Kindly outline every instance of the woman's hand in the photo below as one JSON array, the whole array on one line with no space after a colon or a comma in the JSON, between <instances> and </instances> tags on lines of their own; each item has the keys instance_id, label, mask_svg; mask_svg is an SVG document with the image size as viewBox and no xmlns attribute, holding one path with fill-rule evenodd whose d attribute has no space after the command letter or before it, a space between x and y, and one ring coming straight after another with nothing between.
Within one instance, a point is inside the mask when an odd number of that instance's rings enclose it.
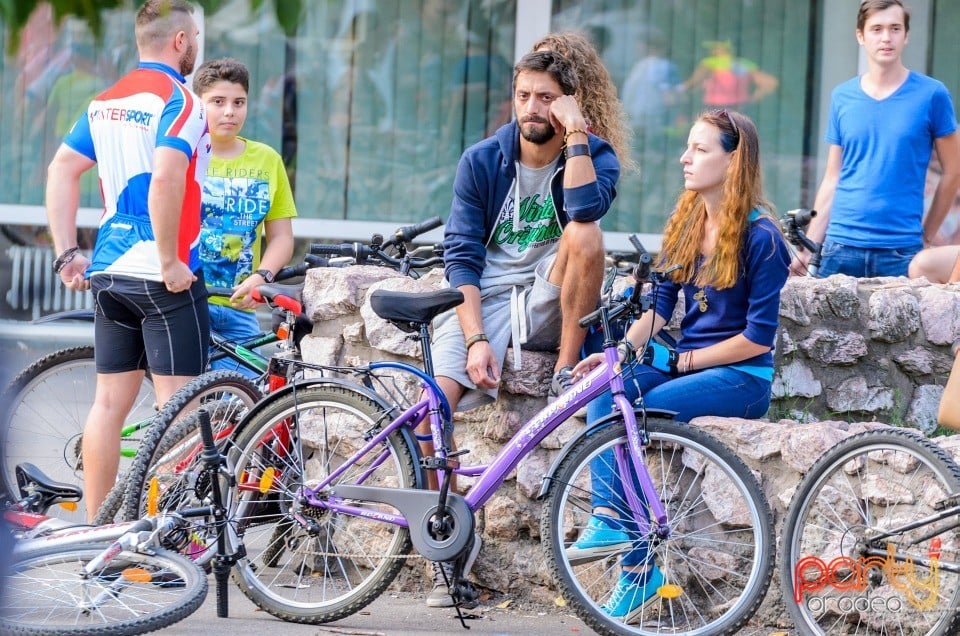
<instances>
[{"instance_id":1,"label":"woman's hand","mask_svg":"<svg viewBox=\"0 0 960 636\"><path fill-rule=\"evenodd\" d=\"M578 363L572 371L573 380L576 381L582 378L599 365L604 362L604 353L594 353Z\"/></svg>"}]
</instances>

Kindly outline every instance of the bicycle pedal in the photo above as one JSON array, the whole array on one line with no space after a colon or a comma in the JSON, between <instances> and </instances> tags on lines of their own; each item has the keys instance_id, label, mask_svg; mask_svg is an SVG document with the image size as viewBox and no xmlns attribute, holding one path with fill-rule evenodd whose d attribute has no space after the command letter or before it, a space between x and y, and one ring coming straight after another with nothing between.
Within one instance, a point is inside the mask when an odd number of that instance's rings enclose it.
<instances>
[{"instance_id":1,"label":"bicycle pedal","mask_svg":"<svg viewBox=\"0 0 960 636\"><path fill-rule=\"evenodd\" d=\"M960 493L955 493L934 504L934 510L941 511L960 505Z\"/></svg>"}]
</instances>

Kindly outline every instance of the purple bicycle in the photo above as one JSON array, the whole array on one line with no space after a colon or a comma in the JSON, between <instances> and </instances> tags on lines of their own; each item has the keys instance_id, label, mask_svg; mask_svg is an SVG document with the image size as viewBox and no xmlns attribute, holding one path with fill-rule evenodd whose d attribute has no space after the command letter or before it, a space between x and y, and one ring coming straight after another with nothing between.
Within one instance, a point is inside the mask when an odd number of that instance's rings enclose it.
<instances>
[{"instance_id":1,"label":"purple bicycle","mask_svg":"<svg viewBox=\"0 0 960 636\"><path fill-rule=\"evenodd\" d=\"M285 620L309 623L333 622L357 612L384 591L414 550L425 558L454 564L449 587L455 602L463 601L465 567L474 541L474 515L541 440L599 394L611 389L618 409L583 431L562 450L542 482L542 543L559 591L586 623L602 634L733 634L746 624L763 600L773 574L774 545L772 516L756 477L731 450L706 433L625 398L622 363L611 325L649 309L652 301L637 290L611 298L580 324L601 324L606 361L531 418L486 466L464 466L448 449L451 411L432 375L428 328L433 317L463 301L457 289L423 294L377 291L369 297L374 312L419 339L425 369L397 362L376 362L358 371L364 380L325 378L300 381L268 397L253 408L227 455L238 482L231 506L232 524L247 553L235 567L240 586L261 608ZM658 570L663 579L655 594L626 617L614 618L607 609L627 554ZM590 555L571 550L592 516L591 497L602 488L608 503L615 492L625 540ZM421 458L412 428L428 416L437 455ZM397 398L399 383L382 379L394 371L416 379L407 388L412 400ZM470 488L464 497L449 490L450 475L469 476ZM638 280L658 279L645 253L636 273ZM440 471L440 491L424 490L426 470Z\"/></svg>"}]
</instances>

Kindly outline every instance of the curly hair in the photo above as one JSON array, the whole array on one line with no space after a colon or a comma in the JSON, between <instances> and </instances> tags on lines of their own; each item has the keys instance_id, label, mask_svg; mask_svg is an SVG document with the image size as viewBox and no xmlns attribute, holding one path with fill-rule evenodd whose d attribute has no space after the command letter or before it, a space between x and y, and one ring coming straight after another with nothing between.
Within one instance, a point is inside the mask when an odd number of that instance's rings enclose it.
<instances>
[{"instance_id":1,"label":"curly hair","mask_svg":"<svg viewBox=\"0 0 960 636\"><path fill-rule=\"evenodd\" d=\"M754 124L746 115L724 109L706 111L696 119L720 130L720 140L724 151L732 154L725 176L719 206L719 225L715 249L694 278L707 216L705 202L698 192L686 191L680 195L676 208L665 227L660 259L662 265L679 265L680 269L670 276L677 283L691 281L701 287L709 285L717 289L731 288L739 277L740 251L751 211L755 208L771 216L775 210L764 194L760 165L758 132Z\"/></svg>"},{"instance_id":2,"label":"curly hair","mask_svg":"<svg viewBox=\"0 0 960 636\"><path fill-rule=\"evenodd\" d=\"M635 169L635 165L630 156L632 133L614 84L595 47L585 34L572 31L550 33L538 40L533 47L533 51L550 50L560 53L572 63L579 80L579 87L575 95L592 132L610 143L614 149L623 170Z\"/></svg>"}]
</instances>

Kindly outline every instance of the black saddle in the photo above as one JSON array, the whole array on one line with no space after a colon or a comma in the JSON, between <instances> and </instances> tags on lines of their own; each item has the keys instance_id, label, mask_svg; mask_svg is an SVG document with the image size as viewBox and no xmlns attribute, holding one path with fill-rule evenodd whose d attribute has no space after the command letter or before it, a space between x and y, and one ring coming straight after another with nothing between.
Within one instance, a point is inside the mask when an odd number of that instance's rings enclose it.
<instances>
[{"instance_id":1,"label":"black saddle","mask_svg":"<svg viewBox=\"0 0 960 636\"><path fill-rule=\"evenodd\" d=\"M82 490L71 484L55 481L42 472L38 467L28 462L25 462L17 465L15 469L18 488L22 499L35 494L39 494L41 498L41 509L45 509L54 504L66 501L79 501L82 497Z\"/></svg>"},{"instance_id":2,"label":"black saddle","mask_svg":"<svg viewBox=\"0 0 960 636\"><path fill-rule=\"evenodd\" d=\"M464 300L463 294L457 289L444 289L427 293L418 293L378 290L371 293L370 298L371 307L377 315L406 332L418 332L422 325L430 323L437 315L461 304Z\"/></svg>"}]
</instances>

